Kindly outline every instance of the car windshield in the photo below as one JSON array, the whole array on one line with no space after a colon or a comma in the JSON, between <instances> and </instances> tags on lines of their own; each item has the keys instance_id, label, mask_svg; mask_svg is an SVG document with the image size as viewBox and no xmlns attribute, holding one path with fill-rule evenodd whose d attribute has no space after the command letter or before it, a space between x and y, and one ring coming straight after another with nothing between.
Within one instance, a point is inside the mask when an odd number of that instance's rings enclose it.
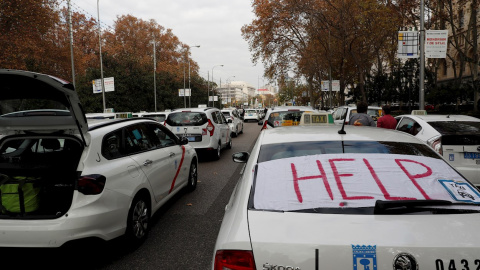
<instances>
[{"instance_id":1,"label":"car windshield","mask_svg":"<svg viewBox=\"0 0 480 270\"><path fill-rule=\"evenodd\" d=\"M173 113L169 114L165 123L171 126L201 126L208 122L208 119L205 113L195 112L176 112L178 113Z\"/></svg>"},{"instance_id":2,"label":"car windshield","mask_svg":"<svg viewBox=\"0 0 480 270\"><path fill-rule=\"evenodd\" d=\"M420 144L390 142L342 141L324 141L322 142L304 142L263 145L260 149L254 180L254 193L250 200L250 209L273 211L288 211L316 213L343 214L423 214L469 213L480 211L480 191L467 181L426 145ZM395 207L386 205L391 201L396 201Z\"/></svg>"},{"instance_id":3,"label":"car windshield","mask_svg":"<svg viewBox=\"0 0 480 270\"><path fill-rule=\"evenodd\" d=\"M164 114L144 114L143 117L152 118L156 120L157 121L161 122L165 121L166 117Z\"/></svg>"},{"instance_id":4,"label":"car windshield","mask_svg":"<svg viewBox=\"0 0 480 270\"><path fill-rule=\"evenodd\" d=\"M373 117L379 118L377 117L381 116L381 109L371 109L370 107L367 111L367 114ZM356 109L352 109L351 113L352 115L357 113L357 110Z\"/></svg>"},{"instance_id":5,"label":"car windshield","mask_svg":"<svg viewBox=\"0 0 480 270\"><path fill-rule=\"evenodd\" d=\"M258 112L255 110L245 110L246 115L247 114L251 114L256 113Z\"/></svg>"},{"instance_id":6,"label":"car windshield","mask_svg":"<svg viewBox=\"0 0 480 270\"><path fill-rule=\"evenodd\" d=\"M298 125L300 121L301 117L304 112L305 111L301 111L297 110L298 111L282 111L272 112L269 116L267 123L272 127L289 126Z\"/></svg>"},{"instance_id":7,"label":"car windshield","mask_svg":"<svg viewBox=\"0 0 480 270\"><path fill-rule=\"evenodd\" d=\"M230 113L228 112L222 112L225 117L228 118L230 117Z\"/></svg>"}]
</instances>

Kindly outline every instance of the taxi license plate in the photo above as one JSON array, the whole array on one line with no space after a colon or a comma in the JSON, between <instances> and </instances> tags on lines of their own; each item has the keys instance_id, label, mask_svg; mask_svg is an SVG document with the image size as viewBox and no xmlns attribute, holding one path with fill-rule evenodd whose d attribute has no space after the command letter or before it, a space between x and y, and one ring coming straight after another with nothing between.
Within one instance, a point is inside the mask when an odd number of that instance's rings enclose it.
<instances>
[{"instance_id":1,"label":"taxi license plate","mask_svg":"<svg viewBox=\"0 0 480 270\"><path fill-rule=\"evenodd\" d=\"M467 159L480 159L480 153L469 152L465 152L464 154L464 158ZM478 162L477 163L478 165Z\"/></svg>"}]
</instances>

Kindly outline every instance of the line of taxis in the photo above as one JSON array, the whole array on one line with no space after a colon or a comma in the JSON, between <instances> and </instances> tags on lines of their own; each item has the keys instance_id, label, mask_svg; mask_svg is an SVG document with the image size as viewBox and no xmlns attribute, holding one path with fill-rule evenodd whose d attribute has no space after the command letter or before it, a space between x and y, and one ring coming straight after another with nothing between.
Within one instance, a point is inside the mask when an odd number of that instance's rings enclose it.
<instances>
[{"instance_id":1,"label":"line of taxis","mask_svg":"<svg viewBox=\"0 0 480 270\"><path fill-rule=\"evenodd\" d=\"M477 227L480 221L480 191L426 143L404 132L379 128L335 125L331 113L316 111L302 112L297 126L273 125L266 123L251 152L239 152L232 155L234 162L245 163L245 168L229 200L217 239L212 260L212 269L296 269L359 269L432 269L436 270L453 269L477 269L480 265L480 238Z\"/></svg>"}]
</instances>

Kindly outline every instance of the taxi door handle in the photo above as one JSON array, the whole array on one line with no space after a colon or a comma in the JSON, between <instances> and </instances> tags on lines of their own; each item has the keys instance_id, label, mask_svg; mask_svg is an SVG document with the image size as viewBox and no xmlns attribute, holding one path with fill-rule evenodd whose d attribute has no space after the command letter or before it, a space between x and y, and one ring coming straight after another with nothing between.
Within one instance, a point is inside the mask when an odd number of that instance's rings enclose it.
<instances>
[{"instance_id":1,"label":"taxi door handle","mask_svg":"<svg viewBox=\"0 0 480 270\"><path fill-rule=\"evenodd\" d=\"M144 161L143 165L146 166L147 166L153 163L153 161L146 159L148 160Z\"/></svg>"},{"instance_id":2,"label":"taxi door handle","mask_svg":"<svg viewBox=\"0 0 480 270\"><path fill-rule=\"evenodd\" d=\"M175 156L175 153L172 152L168 155L171 157Z\"/></svg>"}]
</instances>

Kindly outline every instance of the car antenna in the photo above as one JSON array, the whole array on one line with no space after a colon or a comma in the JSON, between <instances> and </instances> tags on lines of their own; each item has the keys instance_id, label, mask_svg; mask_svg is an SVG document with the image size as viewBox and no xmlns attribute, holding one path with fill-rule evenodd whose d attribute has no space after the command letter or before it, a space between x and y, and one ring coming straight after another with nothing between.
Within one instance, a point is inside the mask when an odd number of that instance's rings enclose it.
<instances>
[{"instance_id":1,"label":"car antenna","mask_svg":"<svg viewBox=\"0 0 480 270\"><path fill-rule=\"evenodd\" d=\"M345 112L344 119L341 130L338 131L338 134L346 134L346 131L345 133L344 128L346 120L348 109L347 107L347 110Z\"/></svg>"}]
</instances>

